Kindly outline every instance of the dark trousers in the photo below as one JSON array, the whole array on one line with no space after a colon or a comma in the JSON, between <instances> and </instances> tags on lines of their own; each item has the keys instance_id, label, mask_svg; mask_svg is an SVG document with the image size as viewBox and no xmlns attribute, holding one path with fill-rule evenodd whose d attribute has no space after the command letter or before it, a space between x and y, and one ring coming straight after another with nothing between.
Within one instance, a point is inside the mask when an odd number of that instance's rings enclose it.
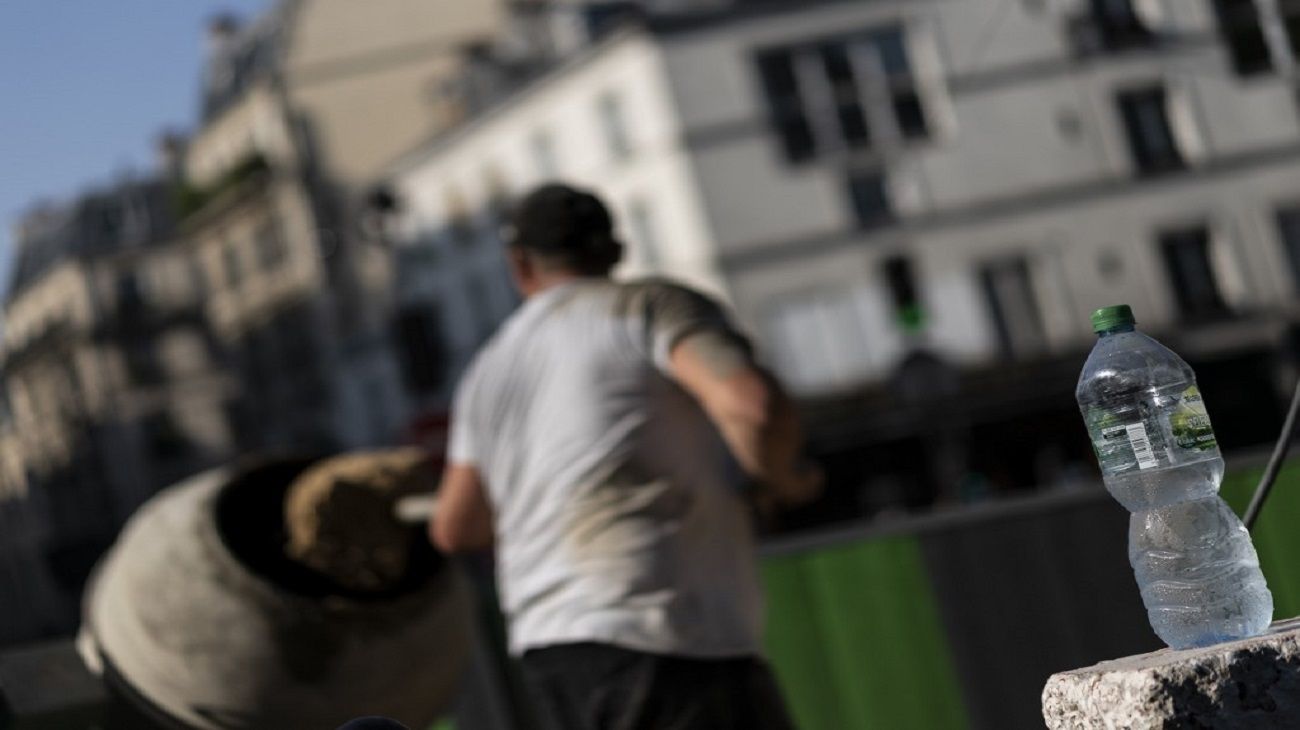
<instances>
[{"instance_id":1,"label":"dark trousers","mask_svg":"<svg viewBox=\"0 0 1300 730\"><path fill-rule=\"evenodd\" d=\"M756 658L709 660L650 654L594 643L579 643L529 650L523 658L524 673L544 729L549 730L793 730L777 684L767 664Z\"/></svg>"}]
</instances>

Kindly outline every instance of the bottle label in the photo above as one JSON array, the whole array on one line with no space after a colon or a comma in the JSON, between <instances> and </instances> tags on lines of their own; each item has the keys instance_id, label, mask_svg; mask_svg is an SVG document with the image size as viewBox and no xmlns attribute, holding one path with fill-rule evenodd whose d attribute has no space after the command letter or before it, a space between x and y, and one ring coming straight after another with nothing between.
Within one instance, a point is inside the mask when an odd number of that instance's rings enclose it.
<instances>
[{"instance_id":1,"label":"bottle label","mask_svg":"<svg viewBox=\"0 0 1300 730\"><path fill-rule=\"evenodd\" d=\"M1155 456L1146 428L1141 422L1101 427L1097 432L1098 438L1094 439L1094 447L1103 472L1109 474L1131 469L1135 466L1139 469L1146 469L1158 467L1159 463Z\"/></svg>"},{"instance_id":2,"label":"bottle label","mask_svg":"<svg viewBox=\"0 0 1300 730\"><path fill-rule=\"evenodd\" d=\"M1168 419L1169 427L1174 443L1180 448L1199 452L1217 449L1217 442L1204 401L1197 387L1192 385L1180 394L1177 404L1170 411Z\"/></svg>"},{"instance_id":3,"label":"bottle label","mask_svg":"<svg viewBox=\"0 0 1300 730\"><path fill-rule=\"evenodd\" d=\"M1217 456L1217 443L1202 396L1196 386L1184 383L1160 389L1127 402L1089 407L1085 413L1086 424L1103 474L1107 476L1129 471L1153 469L1198 461Z\"/></svg>"}]
</instances>

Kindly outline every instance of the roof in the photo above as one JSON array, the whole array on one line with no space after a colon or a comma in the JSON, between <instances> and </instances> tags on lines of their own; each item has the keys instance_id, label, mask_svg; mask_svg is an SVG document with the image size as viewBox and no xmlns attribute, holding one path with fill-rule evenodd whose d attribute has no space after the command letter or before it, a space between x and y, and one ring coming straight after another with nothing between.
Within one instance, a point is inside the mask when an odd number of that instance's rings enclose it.
<instances>
[{"instance_id":1,"label":"roof","mask_svg":"<svg viewBox=\"0 0 1300 730\"><path fill-rule=\"evenodd\" d=\"M486 103L455 126L440 131L391 163L384 174L389 179L404 174L498 115L506 112L532 95L563 79L577 69L595 61L629 38L663 38L773 16L804 12L828 6L862 2L858 0L733 0L737 4L697 9L666 9L611 17L593 29L596 37L590 44L570 56L552 64L523 83L509 88L497 98Z\"/></svg>"},{"instance_id":2,"label":"roof","mask_svg":"<svg viewBox=\"0 0 1300 730\"><path fill-rule=\"evenodd\" d=\"M270 75L279 68L286 39L286 20L290 13L289 3L281 2L246 25L240 26L226 19L225 31L217 38L210 39L210 47L203 74L200 118L205 122L215 118L241 98L254 83Z\"/></svg>"},{"instance_id":3,"label":"roof","mask_svg":"<svg viewBox=\"0 0 1300 730\"><path fill-rule=\"evenodd\" d=\"M534 94L543 90L550 84L562 79L575 70L594 61L632 37L644 37L644 33L634 26L627 26L612 32L581 51L545 69L527 81L512 87L499 97L484 104L476 113L468 115L460 124L439 131L423 143L415 146L387 166L382 175L389 180L412 170L431 157L498 116L507 112Z\"/></svg>"},{"instance_id":4,"label":"roof","mask_svg":"<svg viewBox=\"0 0 1300 730\"><path fill-rule=\"evenodd\" d=\"M649 25L654 34L663 35L683 33L773 16L805 12L826 6L854 4L865 4L863 0L734 0L734 4L708 7L692 10L653 14L649 16ZM898 5L905 5L916 0L891 0ZM877 4L884 4L879 0L875 0Z\"/></svg>"},{"instance_id":5,"label":"roof","mask_svg":"<svg viewBox=\"0 0 1300 730\"><path fill-rule=\"evenodd\" d=\"M170 237L176 226L171 184L161 179L123 182L107 189L89 193L63 205L42 207L27 214L18 225L15 258L5 302L11 302L26 288L59 263L67 259L113 253L132 248L153 245Z\"/></svg>"}]
</instances>

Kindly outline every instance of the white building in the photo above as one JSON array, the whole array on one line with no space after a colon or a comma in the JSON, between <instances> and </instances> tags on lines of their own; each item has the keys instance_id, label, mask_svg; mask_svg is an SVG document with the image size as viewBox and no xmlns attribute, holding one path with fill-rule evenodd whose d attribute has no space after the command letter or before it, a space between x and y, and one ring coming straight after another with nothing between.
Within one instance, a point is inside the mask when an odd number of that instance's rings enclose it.
<instances>
[{"instance_id":1,"label":"white building","mask_svg":"<svg viewBox=\"0 0 1300 730\"><path fill-rule=\"evenodd\" d=\"M248 24L220 18L211 25L200 123L188 143L184 166L191 202L182 227L208 282L207 315L243 386L229 411L241 450L328 450L390 443L404 415L400 378L389 347L388 256L370 244L359 218L367 182L382 168L421 139L458 121L472 105L468 93L454 83L466 61L461 49L493 38L503 21L502 4L493 0L460 0L432 3L415 0L295 0L281 3Z\"/></svg>"},{"instance_id":2,"label":"white building","mask_svg":"<svg viewBox=\"0 0 1300 730\"><path fill-rule=\"evenodd\" d=\"M1092 340L1088 313L1100 306L1128 301L1144 325L1193 358L1278 345L1296 309L1300 277L1300 123L1292 74L1295 54L1287 29L1300 29L1271 4L1244 0L828 1L755 3L661 15L607 36L518 94L399 162L389 173L401 210L393 235L409 256L424 251L438 277L420 285L412 272L406 300L442 301L443 339L459 360L478 339L467 334L471 281L456 274L470 250L480 269L493 255L490 204L554 177L597 189L614 207L631 253L620 274L666 273L724 296L798 394L824 402L896 382L902 364L923 351L965 374L1013 371L998 386L1014 394L1022 363L1058 363L1034 394L1068 395L1081 353Z\"/></svg>"}]
</instances>

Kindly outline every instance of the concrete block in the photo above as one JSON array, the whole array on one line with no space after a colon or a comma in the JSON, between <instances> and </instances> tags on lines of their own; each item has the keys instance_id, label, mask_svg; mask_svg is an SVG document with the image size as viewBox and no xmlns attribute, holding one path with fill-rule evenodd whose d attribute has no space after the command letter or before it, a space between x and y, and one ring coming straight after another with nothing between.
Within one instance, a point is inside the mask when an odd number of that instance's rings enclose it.
<instances>
[{"instance_id":1,"label":"concrete block","mask_svg":"<svg viewBox=\"0 0 1300 730\"><path fill-rule=\"evenodd\" d=\"M1212 728L1218 730L1242 728L1300 728L1300 618L1274 623L1263 636L1199 649L1176 651L1169 649L1103 662L1093 666L1054 674L1048 680L1042 695L1043 716L1050 730L1083 729Z\"/></svg>"},{"instance_id":2,"label":"concrete block","mask_svg":"<svg viewBox=\"0 0 1300 730\"><path fill-rule=\"evenodd\" d=\"M97 726L107 707L108 695L99 679L88 670L77 653L73 641L59 641L51 643L0 651L0 728L16 730L67 729Z\"/></svg>"}]
</instances>

